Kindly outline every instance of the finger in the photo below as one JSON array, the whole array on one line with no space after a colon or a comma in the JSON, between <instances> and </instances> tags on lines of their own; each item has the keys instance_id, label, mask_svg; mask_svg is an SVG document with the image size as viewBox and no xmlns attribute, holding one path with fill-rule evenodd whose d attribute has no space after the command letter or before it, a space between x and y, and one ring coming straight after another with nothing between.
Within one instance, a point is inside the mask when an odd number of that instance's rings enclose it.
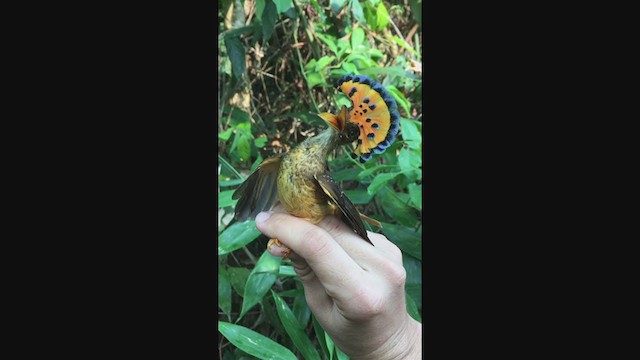
<instances>
[{"instance_id":1,"label":"finger","mask_svg":"<svg viewBox=\"0 0 640 360\"><path fill-rule=\"evenodd\" d=\"M344 289L354 289L363 273L363 269L355 262L325 230L302 219L286 214L279 213L261 212L256 217L256 227L264 234L272 238L277 238L286 246L290 248L299 256L303 258L325 288L328 295L334 298L338 297L341 292L346 293Z\"/></svg>"},{"instance_id":2,"label":"finger","mask_svg":"<svg viewBox=\"0 0 640 360\"><path fill-rule=\"evenodd\" d=\"M327 294L324 287L306 261L301 257L292 252L287 255L291 260L292 266L294 270L303 284L307 303L317 316L321 316L331 309L332 300ZM267 249L273 256L282 256L285 248L281 247L276 244Z\"/></svg>"},{"instance_id":3,"label":"finger","mask_svg":"<svg viewBox=\"0 0 640 360\"><path fill-rule=\"evenodd\" d=\"M368 231L368 236L373 245L363 239L352 230L350 226L346 225L342 220L334 216L327 216L318 225L330 234L341 247L359 264L367 271L371 270L377 266L383 260L393 258L394 262L401 261L401 254L390 248L391 243L382 235Z\"/></svg>"}]
</instances>

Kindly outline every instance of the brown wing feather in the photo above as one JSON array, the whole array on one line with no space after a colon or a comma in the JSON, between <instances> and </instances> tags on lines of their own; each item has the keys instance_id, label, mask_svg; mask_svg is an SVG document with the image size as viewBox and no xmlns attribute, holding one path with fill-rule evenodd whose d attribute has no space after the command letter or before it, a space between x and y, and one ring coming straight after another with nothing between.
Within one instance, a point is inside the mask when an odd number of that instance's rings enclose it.
<instances>
[{"instance_id":1,"label":"brown wing feather","mask_svg":"<svg viewBox=\"0 0 640 360\"><path fill-rule=\"evenodd\" d=\"M236 190L232 196L232 199L238 199L235 209L235 218L240 221L255 217L259 212L270 210L277 200L277 177L280 166L282 155L278 155L267 159L261 163L258 167Z\"/></svg>"},{"instance_id":2,"label":"brown wing feather","mask_svg":"<svg viewBox=\"0 0 640 360\"><path fill-rule=\"evenodd\" d=\"M359 235L373 245L371 241L368 237L367 232L361 219L360 214L355 207L329 173L325 172L325 173L313 175L324 192L328 197L330 201L338 207L344 216L343 220Z\"/></svg>"}]
</instances>

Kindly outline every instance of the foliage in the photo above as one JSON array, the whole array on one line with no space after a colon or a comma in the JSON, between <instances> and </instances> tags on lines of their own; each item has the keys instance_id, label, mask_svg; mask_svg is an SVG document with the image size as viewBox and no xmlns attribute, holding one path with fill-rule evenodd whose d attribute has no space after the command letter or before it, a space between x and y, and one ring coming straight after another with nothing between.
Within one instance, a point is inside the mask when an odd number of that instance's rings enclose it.
<instances>
[{"instance_id":1,"label":"foliage","mask_svg":"<svg viewBox=\"0 0 640 360\"><path fill-rule=\"evenodd\" d=\"M315 114L324 111L335 111L343 104L350 105L349 100L335 89L335 82L340 76L350 73L367 75L381 82L397 102L401 117L401 129L396 142L383 153L363 165L350 158L346 149L337 150L328 161L332 174L362 213L382 222L383 226L379 231L402 250L404 265L407 270L407 308L410 315L421 321L422 305L421 251L422 245L422 174L421 31L420 0L404 2L380 0L223 0L219 3L218 110L219 209L218 266L220 359L347 359L317 322L306 303L302 286L288 260L274 257L265 251L267 239L258 232L253 221L229 224L236 201L231 198L233 191L264 158L287 151L306 138L315 135L326 126Z\"/></svg>"}]
</instances>

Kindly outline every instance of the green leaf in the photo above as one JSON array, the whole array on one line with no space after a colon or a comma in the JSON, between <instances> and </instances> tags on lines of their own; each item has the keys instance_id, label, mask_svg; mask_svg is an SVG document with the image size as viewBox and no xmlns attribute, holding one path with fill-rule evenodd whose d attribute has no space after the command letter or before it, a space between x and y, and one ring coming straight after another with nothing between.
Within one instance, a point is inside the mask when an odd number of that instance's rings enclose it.
<instances>
[{"instance_id":1,"label":"green leaf","mask_svg":"<svg viewBox=\"0 0 640 360\"><path fill-rule=\"evenodd\" d=\"M278 15L277 11L276 6L272 0L265 0L264 5L264 11L262 15L262 31L264 40L267 41L269 40L274 30Z\"/></svg>"},{"instance_id":2,"label":"green leaf","mask_svg":"<svg viewBox=\"0 0 640 360\"><path fill-rule=\"evenodd\" d=\"M323 353L324 354L323 359L325 359L329 357L329 352L327 348L326 341L322 341L325 339L325 332L323 328L322 328L313 314L312 313L311 319L312 317L312 322L315 333L316 338L322 349Z\"/></svg>"},{"instance_id":3,"label":"green leaf","mask_svg":"<svg viewBox=\"0 0 640 360\"><path fill-rule=\"evenodd\" d=\"M313 88L313 87L321 84L325 84L325 80L323 76L319 73L315 72L311 72L307 74L307 81L309 88Z\"/></svg>"},{"instance_id":4,"label":"green leaf","mask_svg":"<svg viewBox=\"0 0 640 360\"><path fill-rule=\"evenodd\" d=\"M337 347L335 348L336 352L337 358L339 360L349 360L349 357L345 354Z\"/></svg>"},{"instance_id":5,"label":"green leaf","mask_svg":"<svg viewBox=\"0 0 640 360\"><path fill-rule=\"evenodd\" d=\"M348 168L340 170L339 170L332 173L332 176L334 180L338 182L348 180L353 180L357 179L359 173L359 169L355 168Z\"/></svg>"},{"instance_id":6,"label":"green leaf","mask_svg":"<svg viewBox=\"0 0 640 360\"><path fill-rule=\"evenodd\" d=\"M254 141L255 146L258 148L263 148L267 142L268 140L269 139L265 136L263 136L256 138Z\"/></svg>"},{"instance_id":7,"label":"green leaf","mask_svg":"<svg viewBox=\"0 0 640 360\"><path fill-rule=\"evenodd\" d=\"M342 67L347 73L352 74L358 74L358 68L353 64L349 62L343 62L342 65Z\"/></svg>"},{"instance_id":8,"label":"green leaf","mask_svg":"<svg viewBox=\"0 0 640 360\"><path fill-rule=\"evenodd\" d=\"M335 103L337 108L341 108L343 105L348 107L348 108L352 106L352 104L348 97L343 93L338 93L334 99L336 99Z\"/></svg>"},{"instance_id":9,"label":"green leaf","mask_svg":"<svg viewBox=\"0 0 640 360\"><path fill-rule=\"evenodd\" d=\"M218 202L218 208L222 208L235 205L236 204L238 200L236 199L237 200L232 199L232 196L235 191L236 190L224 190L226 191L222 191L219 193Z\"/></svg>"},{"instance_id":10,"label":"green leaf","mask_svg":"<svg viewBox=\"0 0 640 360\"><path fill-rule=\"evenodd\" d=\"M412 318L422 323L422 320L420 315L416 304L412 297L408 294L405 294L406 303L407 311Z\"/></svg>"},{"instance_id":11,"label":"green leaf","mask_svg":"<svg viewBox=\"0 0 640 360\"><path fill-rule=\"evenodd\" d=\"M306 360L320 360L320 356L319 354L299 323L295 316L284 301L276 293L272 291L272 296L275 301L278 314L283 326L284 326L285 330L296 347Z\"/></svg>"},{"instance_id":12,"label":"green leaf","mask_svg":"<svg viewBox=\"0 0 640 360\"><path fill-rule=\"evenodd\" d=\"M247 281L250 271L249 269L242 267L228 267L227 272L231 286L240 296L243 296L244 292L245 285Z\"/></svg>"},{"instance_id":13,"label":"green leaf","mask_svg":"<svg viewBox=\"0 0 640 360\"><path fill-rule=\"evenodd\" d=\"M421 260L422 250L422 233L418 232L411 228L405 226L392 224L381 222L383 226L381 231L386 237L403 251L420 260Z\"/></svg>"},{"instance_id":14,"label":"green leaf","mask_svg":"<svg viewBox=\"0 0 640 360\"><path fill-rule=\"evenodd\" d=\"M297 357L287 348L260 334L245 327L218 320L218 329L223 336L238 348L247 353L260 359L287 360L297 360Z\"/></svg>"},{"instance_id":15,"label":"green leaf","mask_svg":"<svg viewBox=\"0 0 640 360\"><path fill-rule=\"evenodd\" d=\"M278 274L281 261L281 258L270 254L267 250L265 250L248 277L244 290L244 298L240 315L238 319L239 320L254 306L261 301L264 296L275 282Z\"/></svg>"},{"instance_id":16,"label":"green leaf","mask_svg":"<svg viewBox=\"0 0 640 360\"><path fill-rule=\"evenodd\" d=\"M359 68L364 70L370 67L374 67L378 65L372 60L370 58L360 54L356 54L352 53L345 58L345 61L349 61L355 65Z\"/></svg>"},{"instance_id":17,"label":"green leaf","mask_svg":"<svg viewBox=\"0 0 640 360\"><path fill-rule=\"evenodd\" d=\"M278 13L281 14L287 11L294 6L292 0L273 0L277 8Z\"/></svg>"},{"instance_id":18,"label":"green leaf","mask_svg":"<svg viewBox=\"0 0 640 360\"><path fill-rule=\"evenodd\" d=\"M263 11L265 7L265 4L266 0L256 0L255 3L255 18L258 19L262 19Z\"/></svg>"},{"instance_id":19,"label":"green leaf","mask_svg":"<svg viewBox=\"0 0 640 360\"><path fill-rule=\"evenodd\" d=\"M411 228L415 227L419 222L416 211L407 204L410 200L408 194L396 192L388 186L384 186L376 193L375 198L378 204L390 218L401 224Z\"/></svg>"},{"instance_id":20,"label":"green leaf","mask_svg":"<svg viewBox=\"0 0 640 360\"><path fill-rule=\"evenodd\" d=\"M230 319L231 306L232 296L231 290L231 286L228 275L224 267L220 263L218 266L218 306L228 317Z\"/></svg>"},{"instance_id":21,"label":"green leaf","mask_svg":"<svg viewBox=\"0 0 640 360\"><path fill-rule=\"evenodd\" d=\"M318 60L316 65L315 66L315 70L318 72L320 72L326 68L335 58L334 56L323 56Z\"/></svg>"},{"instance_id":22,"label":"green leaf","mask_svg":"<svg viewBox=\"0 0 640 360\"><path fill-rule=\"evenodd\" d=\"M411 200L411 201L415 206L418 210L422 210L422 185L413 184L409 184L408 187L409 192Z\"/></svg>"},{"instance_id":23,"label":"green leaf","mask_svg":"<svg viewBox=\"0 0 640 360\"><path fill-rule=\"evenodd\" d=\"M245 181L243 180L245 179L232 179L228 180L219 180L218 184L220 187L224 187L235 186L240 184Z\"/></svg>"},{"instance_id":24,"label":"green leaf","mask_svg":"<svg viewBox=\"0 0 640 360\"><path fill-rule=\"evenodd\" d=\"M308 73L309 72L314 71L317 63L317 60L315 59L311 59L305 66L305 71L306 69Z\"/></svg>"},{"instance_id":25,"label":"green leaf","mask_svg":"<svg viewBox=\"0 0 640 360\"><path fill-rule=\"evenodd\" d=\"M350 41L343 38L339 38L337 41L338 53L338 57L341 58L345 52L347 52L350 48Z\"/></svg>"},{"instance_id":26,"label":"green leaf","mask_svg":"<svg viewBox=\"0 0 640 360\"><path fill-rule=\"evenodd\" d=\"M410 103L405 97L401 91L394 86L389 84L386 88L399 105L404 109L407 116L410 116L411 112L410 111Z\"/></svg>"},{"instance_id":27,"label":"green leaf","mask_svg":"<svg viewBox=\"0 0 640 360\"><path fill-rule=\"evenodd\" d=\"M295 288L289 290L281 291L281 292L277 294L282 297L289 297L294 298L301 294L304 294L304 292L302 288Z\"/></svg>"},{"instance_id":28,"label":"green leaf","mask_svg":"<svg viewBox=\"0 0 640 360\"><path fill-rule=\"evenodd\" d=\"M294 315L298 321L301 327L301 329L305 329L310 319L311 313L310 309L306 301L305 297L304 292L300 292L294 299L292 311Z\"/></svg>"},{"instance_id":29,"label":"green leaf","mask_svg":"<svg viewBox=\"0 0 640 360\"><path fill-rule=\"evenodd\" d=\"M281 257L271 255L269 251L265 250L257 262L252 272L253 274L262 273L267 273L278 274L280 270L282 259Z\"/></svg>"},{"instance_id":30,"label":"green leaf","mask_svg":"<svg viewBox=\"0 0 640 360\"><path fill-rule=\"evenodd\" d=\"M218 237L218 255L226 254L236 250L248 244L261 235L255 226L255 220L248 220L243 222L236 222L224 230Z\"/></svg>"},{"instance_id":31,"label":"green leaf","mask_svg":"<svg viewBox=\"0 0 640 360\"><path fill-rule=\"evenodd\" d=\"M399 166L395 165L389 165L379 164L381 165L376 165L368 169L364 170L357 175L357 178L361 180L366 178L376 172L383 170L393 169L397 171Z\"/></svg>"},{"instance_id":32,"label":"green leaf","mask_svg":"<svg viewBox=\"0 0 640 360\"><path fill-rule=\"evenodd\" d=\"M251 125L250 121L245 123L241 123L236 125L236 133L232 144L229 151L232 155L237 154L241 161L245 161L249 160L250 156L251 144L253 136L251 133ZM233 151L237 149L237 153Z\"/></svg>"},{"instance_id":33,"label":"green leaf","mask_svg":"<svg viewBox=\"0 0 640 360\"><path fill-rule=\"evenodd\" d=\"M231 127L228 128L228 129L223 132L218 134L218 136L221 140L226 141L229 139L234 129Z\"/></svg>"},{"instance_id":34,"label":"green leaf","mask_svg":"<svg viewBox=\"0 0 640 360\"><path fill-rule=\"evenodd\" d=\"M332 360L334 356L335 345L329 334L325 332L325 338L326 346L330 355L330 359Z\"/></svg>"},{"instance_id":35,"label":"green leaf","mask_svg":"<svg viewBox=\"0 0 640 360\"><path fill-rule=\"evenodd\" d=\"M263 161L263 159L260 153L258 153L258 156L252 165L250 169L250 173L253 173L257 168Z\"/></svg>"},{"instance_id":36,"label":"green leaf","mask_svg":"<svg viewBox=\"0 0 640 360\"><path fill-rule=\"evenodd\" d=\"M368 187L367 192L372 195L376 194L380 188L381 187L390 180L394 179L399 173L395 172L391 172L393 173L381 173L376 175L376 176Z\"/></svg>"},{"instance_id":37,"label":"green leaf","mask_svg":"<svg viewBox=\"0 0 640 360\"><path fill-rule=\"evenodd\" d=\"M362 6L358 0L351 0L351 10L354 18L362 24L363 24L367 23L364 17Z\"/></svg>"},{"instance_id":38,"label":"green leaf","mask_svg":"<svg viewBox=\"0 0 640 360\"><path fill-rule=\"evenodd\" d=\"M414 55L419 57L420 55L403 40L405 39L402 39L396 36L392 35L387 35L387 39L388 38L392 40L402 47L410 52Z\"/></svg>"},{"instance_id":39,"label":"green leaf","mask_svg":"<svg viewBox=\"0 0 640 360\"><path fill-rule=\"evenodd\" d=\"M404 175L408 177L411 182L416 180L421 170L420 168L422 164L421 153L411 149L407 148L402 148L398 157L398 164Z\"/></svg>"},{"instance_id":40,"label":"green leaf","mask_svg":"<svg viewBox=\"0 0 640 360\"><path fill-rule=\"evenodd\" d=\"M366 190L361 189L358 189L354 190L345 190L344 192L346 196L350 199L353 204L368 204L371 200L373 196L366 191Z\"/></svg>"},{"instance_id":41,"label":"green leaf","mask_svg":"<svg viewBox=\"0 0 640 360\"><path fill-rule=\"evenodd\" d=\"M386 67L378 67L377 66L361 70L363 74L373 77L375 77L378 75L389 75L402 77L407 78L416 78L416 76L412 74L407 72L401 68L396 66ZM378 49L371 49L370 52L377 50ZM373 58L373 55L370 56Z\"/></svg>"},{"instance_id":42,"label":"green leaf","mask_svg":"<svg viewBox=\"0 0 640 360\"><path fill-rule=\"evenodd\" d=\"M347 0L330 0L330 8L334 15L338 14L344 7L347 3Z\"/></svg>"},{"instance_id":43,"label":"green leaf","mask_svg":"<svg viewBox=\"0 0 640 360\"><path fill-rule=\"evenodd\" d=\"M289 276L295 277L298 275L297 274L292 266L285 265L281 265L278 273L280 277Z\"/></svg>"},{"instance_id":44,"label":"green leaf","mask_svg":"<svg viewBox=\"0 0 640 360\"><path fill-rule=\"evenodd\" d=\"M407 274L405 288L406 293L410 295L416 304L419 309L422 307L422 264L419 260L414 257L409 255L405 252L402 253L403 265Z\"/></svg>"},{"instance_id":45,"label":"green leaf","mask_svg":"<svg viewBox=\"0 0 640 360\"><path fill-rule=\"evenodd\" d=\"M352 31L351 36L351 47L353 51L357 50L361 46L364 41L365 36L363 28L357 27ZM357 1L356 0L352 1L357 3Z\"/></svg>"},{"instance_id":46,"label":"green leaf","mask_svg":"<svg viewBox=\"0 0 640 360\"><path fill-rule=\"evenodd\" d=\"M401 133L402 139L406 142L409 147L413 149L420 150L420 146L422 143L422 136L421 132L418 127L421 127L421 123L417 121L404 118L400 118L401 124Z\"/></svg>"},{"instance_id":47,"label":"green leaf","mask_svg":"<svg viewBox=\"0 0 640 360\"><path fill-rule=\"evenodd\" d=\"M389 22L389 15L386 8L382 2L380 2L377 7L376 15L377 19L376 27L379 31L385 28Z\"/></svg>"},{"instance_id":48,"label":"green leaf","mask_svg":"<svg viewBox=\"0 0 640 360\"><path fill-rule=\"evenodd\" d=\"M243 44L238 37L225 36L225 46L226 46L228 55L232 65L232 71L236 79L240 80L246 69L245 49Z\"/></svg>"},{"instance_id":49,"label":"green leaf","mask_svg":"<svg viewBox=\"0 0 640 360\"><path fill-rule=\"evenodd\" d=\"M319 39L325 43L334 54L338 55L338 51L337 46L335 42L335 37L328 35L320 33L315 34Z\"/></svg>"}]
</instances>

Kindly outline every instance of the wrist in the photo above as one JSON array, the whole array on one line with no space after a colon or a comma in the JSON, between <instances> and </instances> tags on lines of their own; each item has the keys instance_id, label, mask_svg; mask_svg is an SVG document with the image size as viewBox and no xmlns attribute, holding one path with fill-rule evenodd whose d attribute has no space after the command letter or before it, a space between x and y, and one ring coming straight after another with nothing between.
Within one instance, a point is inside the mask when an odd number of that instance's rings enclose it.
<instances>
[{"instance_id":1,"label":"wrist","mask_svg":"<svg viewBox=\"0 0 640 360\"><path fill-rule=\"evenodd\" d=\"M368 359L385 360L413 360L422 359L422 324L411 317L407 314L407 318L404 326L402 327L394 334L380 347L362 358L358 357L352 357L352 360Z\"/></svg>"}]
</instances>

